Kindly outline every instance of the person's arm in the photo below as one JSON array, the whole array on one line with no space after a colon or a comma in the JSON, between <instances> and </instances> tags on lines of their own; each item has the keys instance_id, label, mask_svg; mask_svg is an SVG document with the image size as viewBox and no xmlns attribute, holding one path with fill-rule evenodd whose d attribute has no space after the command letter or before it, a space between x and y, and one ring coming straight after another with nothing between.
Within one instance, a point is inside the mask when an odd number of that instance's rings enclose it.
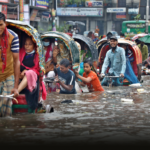
<instances>
[{"instance_id":1,"label":"person's arm","mask_svg":"<svg viewBox=\"0 0 150 150\"><path fill-rule=\"evenodd\" d=\"M56 63L57 63L57 56L59 53L60 52L59 49L54 49L53 54L53 62Z\"/></svg>"},{"instance_id":2,"label":"person's arm","mask_svg":"<svg viewBox=\"0 0 150 150\"><path fill-rule=\"evenodd\" d=\"M19 94L18 91L19 80L20 74L20 64L19 57L19 53L13 53L13 58L14 62L13 67L14 65L14 74L15 80L14 87L11 92L12 95L13 93L16 98Z\"/></svg>"},{"instance_id":3,"label":"person's arm","mask_svg":"<svg viewBox=\"0 0 150 150\"><path fill-rule=\"evenodd\" d=\"M58 75L55 79L55 81L59 83L62 87L68 91L72 91L73 87L72 83L74 79L73 75L71 78L70 84L68 85L64 84L63 82L59 80Z\"/></svg>"},{"instance_id":4,"label":"person's arm","mask_svg":"<svg viewBox=\"0 0 150 150\"><path fill-rule=\"evenodd\" d=\"M74 70L76 77L82 80L82 82L86 83L90 83L92 80L93 79L89 77L87 78L80 76L77 70Z\"/></svg>"},{"instance_id":5,"label":"person's arm","mask_svg":"<svg viewBox=\"0 0 150 150\"><path fill-rule=\"evenodd\" d=\"M121 75L121 76L125 76L124 75L126 68L126 58L124 49L123 48L120 55L121 55L122 62Z\"/></svg>"},{"instance_id":6,"label":"person's arm","mask_svg":"<svg viewBox=\"0 0 150 150\"><path fill-rule=\"evenodd\" d=\"M105 72L109 64L109 55L108 57L109 53L109 50L106 54L106 56L104 60L103 67L102 65L102 70L101 74L105 74Z\"/></svg>"}]
</instances>

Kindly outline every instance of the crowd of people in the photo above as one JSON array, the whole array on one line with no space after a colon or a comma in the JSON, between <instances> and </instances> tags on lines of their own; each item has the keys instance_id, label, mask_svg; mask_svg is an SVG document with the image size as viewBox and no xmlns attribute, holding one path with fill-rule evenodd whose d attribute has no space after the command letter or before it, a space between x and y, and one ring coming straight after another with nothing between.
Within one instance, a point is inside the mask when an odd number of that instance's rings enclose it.
<instances>
[{"instance_id":1,"label":"crowd of people","mask_svg":"<svg viewBox=\"0 0 150 150\"><path fill-rule=\"evenodd\" d=\"M96 91L103 92L104 90L102 86L108 86L109 82L109 78L106 76L110 76L119 77L113 79L113 85L118 86L123 84L123 80L126 76L127 80L130 75L132 76L132 81L137 83L139 82L137 78L134 73L133 69L134 56L132 51L126 44L122 44L118 46L118 38L112 35L107 37L107 44L111 47L106 54L102 68L101 74L99 76L93 67L93 63L91 60L92 55L90 51L86 45L82 43L80 45L77 41L76 43L81 52L80 55L80 67L77 71L72 69L72 62L71 55L66 46L64 42L59 39L53 38L45 38L42 40L44 48L45 64L45 73L44 78L55 78L54 82L49 84L50 91L54 92L58 92L61 94L77 94L76 84L78 84L82 92L82 87L87 87L88 91L92 92ZM37 48L31 37L27 36L24 42L24 46L20 48L18 35L14 31L7 29L5 17L4 13L0 13L0 56L0 91L2 95L14 94L14 97L18 97L19 93L26 89L26 92L38 94L38 86L40 70L39 64L39 60L38 56L36 52ZM141 51L143 64L144 65L149 68L150 64L149 65L148 52L148 48L143 42L139 42L138 46ZM92 33L89 32L88 37L90 38L95 42L99 41L99 29L97 28L94 34L94 38ZM11 106L11 102L8 100L6 100L1 103L0 107L7 104ZM124 33L120 35L120 39L125 39ZM100 38L106 38L105 34L104 36ZM46 87L43 85L43 89ZM33 94L29 94L29 98L30 96ZM5 113L0 115L6 115ZM103 79L101 82L101 77ZM46 90L42 90L43 92Z\"/></svg>"}]
</instances>

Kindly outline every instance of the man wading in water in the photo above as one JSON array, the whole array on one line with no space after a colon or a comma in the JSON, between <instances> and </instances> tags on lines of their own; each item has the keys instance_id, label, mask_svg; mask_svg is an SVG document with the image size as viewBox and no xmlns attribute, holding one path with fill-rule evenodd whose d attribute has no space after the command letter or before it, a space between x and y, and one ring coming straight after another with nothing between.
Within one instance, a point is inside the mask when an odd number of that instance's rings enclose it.
<instances>
[{"instance_id":1,"label":"man wading in water","mask_svg":"<svg viewBox=\"0 0 150 150\"><path fill-rule=\"evenodd\" d=\"M19 42L18 35L14 32L11 30L7 29L5 20L5 16L4 14L0 12L0 94L7 96L6 95L14 94L14 98L15 97L19 95L18 91L17 87L18 88L20 72L19 52ZM11 116L12 112L11 108L12 102L12 100L7 98L1 98L0 101L0 117L9 116Z\"/></svg>"}]
</instances>

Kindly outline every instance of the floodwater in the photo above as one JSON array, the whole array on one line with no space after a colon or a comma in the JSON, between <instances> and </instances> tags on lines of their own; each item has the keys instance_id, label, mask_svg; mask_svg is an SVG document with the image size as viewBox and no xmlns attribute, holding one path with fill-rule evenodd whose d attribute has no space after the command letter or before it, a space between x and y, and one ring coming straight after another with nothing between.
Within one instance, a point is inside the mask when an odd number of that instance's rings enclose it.
<instances>
[{"instance_id":1,"label":"floodwater","mask_svg":"<svg viewBox=\"0 0 150 150\"><path fill-rule=\"evenodd\" d=\"M22 114L16 114L11 117L1 118L0 121L0 143L2 143L6 146L8 145L15 146L16 144L19 146L29 145L30 146L41 146L48 145L56 147L66 145L75 145L71 148L79 144L85 147L89 145L94 145L92 146L101 145L106 146L123 145L142 146L149 145L150 137L150 92L150 86L146 86L140 87L121 87L113 88L105 87L105 92L101 93L97 92L93 93L88 93L73 95L61 95L54 93L49 93L47 100L43 103L51 105L54 109L53 113ZM66 104L60 104L64 100L72 100L74 103ZM133 103L129 102L122 102L121 98L129 99L133 99ZM138 92L137 89L144 89L144 91Z\"/></svg>"}]
</instances>

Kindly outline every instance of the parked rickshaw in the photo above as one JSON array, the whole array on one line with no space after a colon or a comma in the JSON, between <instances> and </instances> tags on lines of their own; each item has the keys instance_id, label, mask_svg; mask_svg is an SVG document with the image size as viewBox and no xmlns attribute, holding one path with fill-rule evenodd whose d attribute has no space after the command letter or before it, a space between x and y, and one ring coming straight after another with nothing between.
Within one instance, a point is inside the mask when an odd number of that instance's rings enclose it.
<instances>
[{"instance_id":1,"label":"parked rickshaw","mask_svg":"<svg viewBox=\"0 0 150 150\"><path fill-rule=\"evenodd\" d=\"M89 52L91 56L91 59L93 62L94 67L97 68L98 53L97 47L96 46L93 41L89 38L82 35L76 34L77 35L73 35L73 39L78 42L81 46L81 50L85 50L84 49L85 44L87 48L88 46L88 52L89 50L88 54Z\"/></svg>"},{"instance_id":2,"label":"parked rickshaw","mask_svg":"<svg viewBox=\"0 0 150 150\"><path fill-rule=\"evenodd\" d=\"M20 43L20 48L22 48L24 44L25 38L28 36L32 37L33 42L36 44L36 52L39 56L40 76L39 74L37 87L39 92L38 93L34 98L36 99L36 105L38 105L38 103L40 96L41 92L39 91L43 89L39 88L42 87L42 78L45 70L44 69L44 62L43 51L43 47L41 42L40 37L36 29L29 25L20 21L10 20L6 20L7 24L7 28L12 30L17 34L18 34L19 39ZM33 109L30 109L29 104L31 100L26 98L27 95L24 95L22 91L21 94L18 98L17 96L18 104L14 101L13 102L12 111L17 113L18 112L35 112L35 111L37 107Z\"/></svg>"},{"instance_id":3,"label":"parked rickshaw","mask_svg":"<svg viewBox=\"0 0 150 150\"><path fill-rule=\"evenodd\" d=\"M56 41L60 41L65 44L65 45L67 49L70 53L72 62L72 69L74 69L78 68L80 62L79 55L80 57L80 52L77 46L77 45L73 39L68 35L64 33L55 31L48 31L50 32L46 32L41 35L41 39L44 40L46 38L53 38L58 40Z\"/></svg>"},{"instance_id":4,"label":"parked rickshaw","mask_svg":"<svg viewBox=\"0 0 150 150\"><path fill-rule=\"evenodd\" d=\"M123 44L125 44L129 46L127 47L131 50L132 50L134 56L134 60L133 65L132 67L135 74L138 78L139 82L141 78L142 59L142 55L140 50L136 44L134 42L122 39L118 39L118 45ZM104 44L101 48L102 43L103 45L104 39L103 41L98 43L98 46L97 44L99 51L100 49L100 52L98 60L99 64L98 62L99 65L98 70L99 68L99 73L101 73L102 66L104 62L104 61L107 51L111 49L109 44ZM125 80L124 79L124 84L126 81L126 83L129 81ZM106 40L105 41L106 43Z\"/></svg>"}]
</instances>

